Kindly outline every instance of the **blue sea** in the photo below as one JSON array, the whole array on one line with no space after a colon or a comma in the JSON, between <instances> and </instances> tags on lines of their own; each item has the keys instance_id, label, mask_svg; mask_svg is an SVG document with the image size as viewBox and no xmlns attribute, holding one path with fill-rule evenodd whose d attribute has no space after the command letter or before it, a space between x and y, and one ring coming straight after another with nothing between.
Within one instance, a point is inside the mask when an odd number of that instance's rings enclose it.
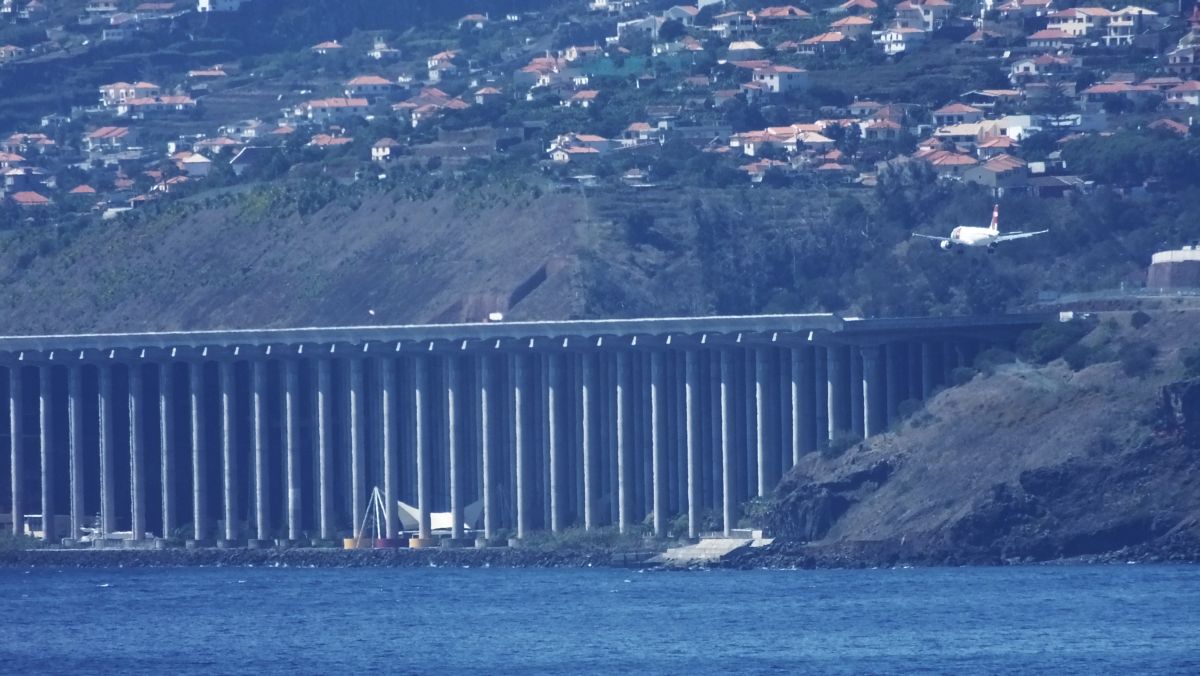
<instances>
[{"instance_id":1,"label":"blue sea","mask_svg":"<svg viewBox=\"0 0 1200 676\"><path fill-rule=\"evenodd\" d=\"M260 568L61 570L0 570L0 671L16 674L102 673L125 674L364 674L755 674L1200 673L1200 566L1106 566L871 570L662 572L613 569L312 569Z\"/></svg>"}]
</instances>

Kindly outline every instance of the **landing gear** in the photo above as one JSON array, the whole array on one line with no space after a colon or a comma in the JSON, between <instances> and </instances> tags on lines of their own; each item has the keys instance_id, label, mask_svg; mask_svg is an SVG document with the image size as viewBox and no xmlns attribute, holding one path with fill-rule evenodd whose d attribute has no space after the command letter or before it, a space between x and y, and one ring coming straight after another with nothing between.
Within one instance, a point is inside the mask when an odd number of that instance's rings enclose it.
<instances>
[{"instance_id":1,"label":"landing gear","mask_svg":"<svg viewBox=\"0 0 1200 676\"><path fill-rule=\"evenodd\" d=\"M994 254L995 250L995 245L993 244L994 245L989 245L987 248L987 253L990 255Z\"/></svg>"}]
</instances>

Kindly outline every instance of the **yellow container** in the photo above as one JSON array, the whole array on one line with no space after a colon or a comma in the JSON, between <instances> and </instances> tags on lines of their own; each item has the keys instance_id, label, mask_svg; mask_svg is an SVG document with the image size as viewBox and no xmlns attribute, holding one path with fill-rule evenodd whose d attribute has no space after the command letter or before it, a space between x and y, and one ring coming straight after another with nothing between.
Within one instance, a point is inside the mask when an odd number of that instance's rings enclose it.
<instances>
[{"instance_id":1,"label":"yellow container","mask_svg":"<svg viewBox=\"0 0 1200 676\"><path fill-rule=\"evenodd\" d=\"M371 544L371 540L366 538L345 538L343 541L343 548L346 550L363 549L370 548Z\"/></svg>"}]
</instances>

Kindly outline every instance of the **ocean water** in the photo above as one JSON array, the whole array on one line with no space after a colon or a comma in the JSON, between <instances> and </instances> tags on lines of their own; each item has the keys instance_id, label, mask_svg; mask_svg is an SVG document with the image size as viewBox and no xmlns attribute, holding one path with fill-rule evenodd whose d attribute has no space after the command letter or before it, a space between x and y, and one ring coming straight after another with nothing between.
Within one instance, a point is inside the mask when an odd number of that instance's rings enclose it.
<instances>
[{"instance_id":1,"label":"ocean water","mask_svg":"<svg viewBox=\"0 0 1200 676\"><path fill-rule=\"evenodd\" d=\"M0 672L18 674L98 673L327 674L356 673L441 674L753 674L1200 673L1200 567L1122 566L802 571L643 572L617 569L210 569L0 570Z\"/></svg>"}]
</instances>

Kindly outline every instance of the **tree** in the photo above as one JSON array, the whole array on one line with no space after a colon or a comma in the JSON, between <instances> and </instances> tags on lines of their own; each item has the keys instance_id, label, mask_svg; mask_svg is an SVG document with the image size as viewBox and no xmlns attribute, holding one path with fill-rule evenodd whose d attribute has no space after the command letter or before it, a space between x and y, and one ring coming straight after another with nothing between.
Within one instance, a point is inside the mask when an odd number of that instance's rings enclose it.
<instances>
[{"instance_id":1,"label":"tree","mask_svg":"<svg viewBox=\"0 0 1200 676\"><path fill-rule=\"evenodd\" d=\"M681 21L672 19L663 23L659 30L658 36L660 41L665 42L671 42L680 39L686 35L686 29Z\"/></svg>"}]
</instances>

